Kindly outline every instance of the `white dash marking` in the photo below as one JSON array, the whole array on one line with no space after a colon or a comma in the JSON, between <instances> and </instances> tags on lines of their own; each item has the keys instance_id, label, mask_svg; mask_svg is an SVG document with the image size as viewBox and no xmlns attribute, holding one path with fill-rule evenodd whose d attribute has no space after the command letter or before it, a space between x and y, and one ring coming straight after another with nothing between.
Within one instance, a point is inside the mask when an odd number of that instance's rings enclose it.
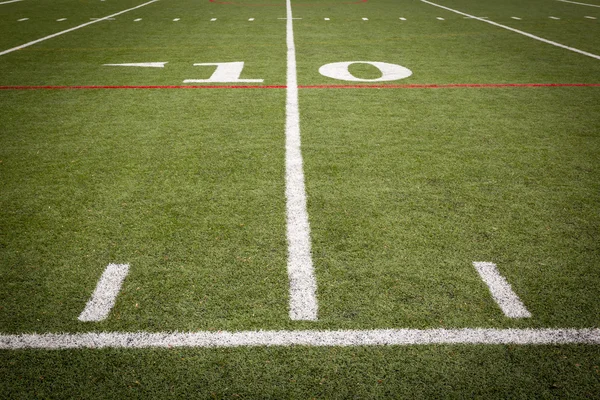
<instances>
[{"instance_id":1,"label":"white dash marking","mask_svg":"<svg viewBox=\"0 0 600 400\"><path fill-rule=\"evenodd\" d=\"M422 2L465 16L469 16L480 21L517 33L530 38L536 40L561 48L568 50L593 58L600 60L600 55L598 55L584 51L555 42L526 32L497 23L493 21L484 19L453 9L425 0L420 0Z\"/></svg>"},{"instance_id":2,"label":"white dash marking","mask_svg":"<svg viewBox=\"0 0 600 400\"><path fill-rule=\"evenodd\" d=\"M593 19L594 20L598 18L591 16L585 16L584 18L591 19Z\"/></svg>"},{"instance_id":3,"label":"white dash marking","mask_svg":"<svg viewBox=\"0 0 600 400\"><path fill-rule=\"evenodd\" d=\"M551 16L548 18L555 20L560 20L560 18L552 16Z\"/></svg>"},{"instance_id":4,"label":"white dash marking","mask_svg":"<svg viewBox=\"0 0 600 400\"><path fill-rule=\"evenodd\" d=\"M248 21L253 21L256 19L254 18L249 18Z\"/></svg>"},{"instance_id":5,"label":"white dash marking","mask_svg":"<svg viewBox=\"0 0 600 400\"><path fill-rule=\"evenodd\" d=\"M180 18L175 18L174 17L173 22L177 22L180 21Z\"/></svg>"},{"instance_id":6,"label":"white dash marking","mask_svg":"<svg viewBox=\"0 0 600 400\"><path fill-rule=\"evenodd\" d=\"M521 20L521 18L513 16L511 18L515 20Z\"/></svg>"},{"instance_id":7,"label":"white dash marking","mask_svg":"<svg viewBox=\"0 0 600 400\"><path fill-rule=\"evenodd\" d=\"M58 22L66 21L68 19L66 18L61 18L56 20Z\"/></svg>"},{"instance_id":8,"label":"white dash marking","mask_svg":"<svg viewBox=\"0 0 600 400\"><path fill-rule=\"evenodd\" d=\"M85 308L78 318L81 321L87 322L90 321L100 321L106 318L114 305L122 284L129 271L129 264L109 264L102 275L91 298L87 303Z\"/></svg>"},{"instance_id":9,"label":"white dash marking","mask_svg":"<svg viewBox=\"0 0 600 400\"><path fill-rule=\"evenodd\" d=\"M403 21L406 21L406 18L402 17L398 18Z\"/></svg>"},{"instance_id":10,"label":"white dash marking","mask_svg":"<svg viewBox=\"0 0 600 400\"><path fill-rule=\"evenodd\" d=\"M135 21L133 22L138 22L142 20L142 18L138 18L133 20Z\"/></svg>"},{"instance_id":11,"label":"white dash marking","mask_svg":"<svg viewBox=\"0 0 600 400\"><path fill-rule=\"evenodd\" d=\"M570 329L476 329L415 329L300 331L246 331L230 332L226 331L174 332L102 332L62 334L51 333L39 334L0 335L0 349L7 350L30 349L86 349L119 348L137 349L142 348L222 348L272 346L288 347L293 346L326 347L433 345L437 344L454 345L548 345L573 344L600 345L600 328Z\"/></svg>"},{"instance_id":12,"label":"white dash marking","mask_svg":"<svg viewBox=\"0 0 600 400\"><path fill-rule=\"evenodd\" d=\"M212 22L217 21L217 18L212 18L210 21Z\"/></svg>"},{"instance_id":13,"label":"white dash marking","mask_svg":"<svg viewBox=\"0 0 600 400\"><path fill-rule=\"evenodd\" d=\"M21 22L29 20L29 18L22 18L17 21L20 22Z\"/></svg>"},{"instance_id":14,"label":"white dash marking","mask_svg":"<svg viewBox=\"0 0 600 400\"><path fill-rule=\"evenodd\" d=\"M324 18L325 21L330 21L330 18L326 18L328 17Z\"/></svg>"},{"instance_id":15,"label":"white dash marking","mask_svg":"<svg viewBox=\"0 0 600 400\"><path fill-rule=\"evenodd\" d=\"M363 21L367 21L370 19L366 18L363 17L362 19Z\"/></svg>"},{"instance_id":16,"label":"white dash marking","mask_svg":"<svg viewBox=\"0 0 600 400\"><path fill-rule=\"evenodd\" d=\"M495 264L488 262L472 262L480 276L489 288L492 296L505 315L510 318L527 318L531 317L531 313L526 308L504 277L499 273Z\"/></svg>"},{"instance_id":17,"label":"white dash marking","mask_svg":"<svg viewBox=\"0 0 600 400\"><path fill-rule=\"evenodd\" d=\"M445 21L445 19L441 17L438 17L435 19L443 21L444 19Z\"/></svg>"},{"instance_id":18,"label":"white dash marking","mask_svg":"<svg viewBox=\"0 0 600 400\"><path fill-rule=\"evenodd\" d=\"M167 62L147 62L143 63L132 63L110 64L103 64L103 66L117 66L132 67L136 67L157 68L164 68L164 67Z\"/></svg>"},{"instance_id":19,"label":"white dash marking","mask_svg":"<svg viewBox=\"0 0 600 400\"><path fill-rule=\"evenodd\" d=\"M8 1L0 2L0 5L12 3L17 2L24 1L22 0L10 0Z\"/></svg>"},{"instance_id":20,"label":"white dash marking","mask_svg":"<svg viewBox=\"0 0 600 400\"><path fill-rule=\"evenodd\" d=\"M565 0L556 0L566 3L575 4L580 5L594 7L600 7L600 5L584 3L580 2L577 2Z\"/></svg>"},{"instance_id":21,"label":"white dash marking","mask_svg":"<svg viewBox=\"0 0 600 400\"><path fill-rule=\"evenodd\" d=\"M159 1L160 0L151 0L151 1L144 3L132 8L121 11L99 19L85 23L69 29L38 39L24 44L10 49L5 50L0 52L0 56L19 50L52 38L71 32L95 23L105 20L107 20L114 17Z\"/></svg>"},{"instance_id":22,"label":"white dash marking","mask_svg":"<svg viewBox=\"0 0 600 400\"><path fill-rule=\"evenodd\" d=\"M286 204L287 226L288 256L287 268L290 288L290 306L289 315L292 320L317 320L318 307L316 295L317 285L312 261L310 232L301 148L300 121L298 98L298 90L291 0L286 0L287 16L286 34L287 52L286 131Z\"/></svg>"}]
</instances>

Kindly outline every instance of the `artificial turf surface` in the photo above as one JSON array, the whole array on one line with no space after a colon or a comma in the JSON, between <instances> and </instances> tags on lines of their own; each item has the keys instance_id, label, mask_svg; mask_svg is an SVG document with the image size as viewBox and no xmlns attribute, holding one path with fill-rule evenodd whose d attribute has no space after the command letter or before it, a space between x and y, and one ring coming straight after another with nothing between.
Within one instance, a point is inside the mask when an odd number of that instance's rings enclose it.
<instances>
[{"instance_id":1,"label":"artificial turf surface","mask_svg":"<svg viewBox=\"0 0 600 400\"><path fill-rule=\"evenodd\" d=\"M600 87L545 88L363 89L300 89L300 115L313 255L318 288L319 320L311 323L289 320L285 222L285 89L55 90L0 90L0 330L2 334L66 332L424 328L588 328L599 327L600 262ZM502 398L597 397L600 392L599 346L432 345L407 347L75 350L1 350L0 394L7 398L95 398L140 397L256 398L481 397ZM264 79L265 86L286 85L285 9L279 1L220 3L164 0L0 57L0 85L181 85L184 79L208 79L215 68L194 66L199 63L244 61L243 79ZM294 6L298 85L346 84L318 74L322 64L345 61L378 61L407 66L414 75L395 84L599 83L600 61L415 1L324 2L305 0ZM584 16L600 16L594 8L547 0L507 1L439 0L441 4L592 53L599 53L599 22ZM0 5L0 51L143 3L131 1L31 1ZM77 320L105 267L112 262L132 265L110 317L96 324ZM533 316L517 320L505 318L471 264L475 261L495 262ZM370 64L354 64L349 72L362 79L377 79L382 74ZM104 63L168 62L163 69L107 67Z\"/></svg>"}]
</instances>

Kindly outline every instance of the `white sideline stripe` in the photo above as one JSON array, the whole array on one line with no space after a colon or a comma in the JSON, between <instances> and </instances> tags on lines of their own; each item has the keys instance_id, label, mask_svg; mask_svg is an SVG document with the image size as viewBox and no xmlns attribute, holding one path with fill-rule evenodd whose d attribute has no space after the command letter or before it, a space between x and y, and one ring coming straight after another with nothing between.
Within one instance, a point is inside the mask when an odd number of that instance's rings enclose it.
<instances>
[{"instance_id":1,"label":"white sideline stripe","mask_svg":"<svg viewBox=\"0 0 600 400\"><path fill-rule=\"evenodd\" d=\"M571 1L565 0L556 0L558 1L566 3L568 3L580 5L595 7L599 7L600 9L600 5L591 4L578 2Z\"/></svg>"},{"instance_id":2,"label":"white sideline stripe","mask_svg":"<svg viewBox=\"0 0 600 400\"><path fill-rule=\"evenodd\" d=\"M317 320L316 282L311 253L310 230L308 215L301 148L300 121L299 111L295 48L293 30L293 20L291 4L290 0L286 0L287 15L286 30L287 54L286 125L285 129L286 139L286 184L285 188L287 228L288 254L287 269L290 288L290 306L289 315L292 320Z\"/></svg>"},{"instance_id":3,"label":"white sideline stripe","mask_svg":"<svg viewBox=\"0 0 600 400\"><path fill-rule=\"evenodd\" d=\"M152 0L132 8L125 10L119 12L96 20L88 22L66 30L44 37L13 48L0 52L0 56L22 49L41 42L58 36L84 27L128 12L137 9L155 2L160 0Z\"/></svg>"},{"instance_id":4,"label":"white sideline stripe","mask_svg":"<svg viewBox=\"0 0 600 400\"><path fill-rule=\"evenodd\" d=\"M470 15L457 10L452 9L426 0L421 0L422 2L447 10L464 16L468 16L483 22L517 33L542 42L578 53L584 55L600 60L600 56L592 53L587 52L571 47L552 41L534 35L529 33L506 26L495 22Z\"/></svg>"},{"instance_id":5,"label":"white sideline stripe","mask_svg":"<svg viewBox=\"0 0 600 400\"><path fill-rule=\"evenodd\" d=\"M0 5L12 3L17 2L24 1L22 0L10 0L8 1L0 2Z\"/></svg>"},{"instance_id":6,"label":"white sideline stripe","mask_svg":"<svg viewBox=\"0 0 600 400\"><path fill-rule=\"evenodd\" d=\"M83 311L78 318L81 321L99 321L103 320L107 317L114 305L123 282L129 271L129 264L109 264L102 275L91 298L87 303Z\"/></svg>"},{"instance_id":7,"label":"white sideline stripe","mask_svg":"<svg viewBox=\"0 0 600 400\"><path fill-rule=\"evenodd\" d=\"M531 317L531 313L526 308L514 291L512 290L511 286L503 276L499 273L495 264L488 262L473 262L473 264L479 274L488 287L492 296L505 315L510 318L527 318Z\"/></svg>"},{"instance_id":8,"label":"white sideline stripe","mask_svg":"<svg viewBox=\"0 0 600 400\"><path fill-rule=\"evenodd\" d=\"M70 334L36 334L0 335L0 349L5 350L28 349L74 349L87 348L91 349L110 348L167 348L184 347L207 348L273 346L307 346L326 347L408 345L428 345L437 344L460 345L487 345L510 344L521 345L600 344L600 328L588 328L586 329L430 329L426 330L406 329L318 331L273 331L207 332L137 332L133 333L117 332L101 332Z\"/></svg>"}]
</instances>

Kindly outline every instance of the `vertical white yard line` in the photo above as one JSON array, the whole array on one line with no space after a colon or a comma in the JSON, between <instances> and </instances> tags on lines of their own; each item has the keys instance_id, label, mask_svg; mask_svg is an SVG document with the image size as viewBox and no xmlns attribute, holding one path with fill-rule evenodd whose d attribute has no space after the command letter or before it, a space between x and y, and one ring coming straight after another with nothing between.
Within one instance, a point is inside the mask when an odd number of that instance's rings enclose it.
<instances>
[{"instance_id":1,"label":"vertical white yard line","mask_svg":"<svg viewBox=\"0 0 600 400\"><path fill-rule=\"evenodd\" d=\"M114 305L122 284L129 270L129 264L109 264L102 275L91 298L87 303L85 308L78 318L81 321L100 321L106 318Z\"/></svg>"},{"instance_id":2,"label":"vertical white yard line","mask_svg":"<svg viewBox=\"0 0 600 400\"><path fill-rule=\"evenodd\" d=\"M520 30L516 29L488 20L465 13L457 10L434 3L426 0L420 0L423 2L430 5L440 8L465 16L502 28L545 43L561 48L568 50L600 60L600 55L598 55L584 51L571 47L546 39L534 35Z\"/></svg>"},{"instance_id":3,"label":"vertical white yard line","mask_svg":"<svg viewBox=\"0 0 600 400\"><path fill-rule=\"evenodd\" d=\"M160 0L152 0L142 4L135 7L118 12L108 16L97 19L57 33L35 40L13 48L5 50L0 52L0 56L22 49L41 42L76 30L84 27L104 20L108 20L114 17L125 13L145 6Z\"/></svg>"},{"instance_id":4,"label":"vertical white yard line","mask_svg":"<svg viewBox=\"0 0 600 400\"><path fill-rule=\"evenodd\" d=\"M287 14L286 28L287 44L287 80L286 103L286 203L287 225L288 257L287 267L290 289L290 306L289 315L292 320L317 320L316 278L315 280L311 251L310 233L301 149L298 91L295 48L293 32L293 18L290 0L286 0Z\"/></svg>"},{"instance_id":5,"label":"vertical white yard line","mask_svg":"<svg viewBox=\"0 0 600 400\"><path fill-rule=\"evenodd\" d=\"M494 263L486 262L473 262L474 266L484 282L488 286L492 296L505 315L510 318L527 318L531 317L531 313L526 308L504 277L500 275Z\"/></svg>"}]
</instances>

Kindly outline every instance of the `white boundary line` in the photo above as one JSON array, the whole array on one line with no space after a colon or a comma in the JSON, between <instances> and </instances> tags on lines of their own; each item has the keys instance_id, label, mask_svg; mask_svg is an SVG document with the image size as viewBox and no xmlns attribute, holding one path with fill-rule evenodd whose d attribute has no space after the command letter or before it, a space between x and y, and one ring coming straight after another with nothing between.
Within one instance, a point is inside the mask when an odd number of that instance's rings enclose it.
<instances>
[{"instance_id":1,"label":"white boundary line","mask_svg":"<svg viewBox=\"0 0 600 400\"><path fill-rule=\"evenodd\" d=\"M286 140L286 204L287 226L288 256L287 267L290 289L290 304L289 315L292 320L317 320L318 306L316 296L316 283L311 252L310 232L301 148L299 106L295 48L293 30L293 20L291 4L291 0L286 0L287 16L286 32L287 54L286 124L285 128Z\"/></svg>"},{"instance_id":2,"label":"white boundary line","mask_svg":"<svg viewBox=\"0 0 600 400\"><path fill-rule=\"evenodd\" d=\"M150 1L129 9L121 11L117 13L104 17L88 22L66 30L44 37L24 44L10 49L5 50L0 52L0 56L2 56L10 53L30 46L41 42L73 31L87 26L101 21L106 20L125 13L145 6L160 0L152 0Z\"/></svg>"},{"instance_id":3,"label":"white boundary line","mask_svg":"<svg viewBox=\"0 0 600 400\"><path fill-rule=\"evenodd\" d=\"M103 320L107 317L114 305L123 282L129 271L129 264L109 264L103 273L98 282L95 290L78 319L85 322L92 321L99 321Z\"/></svg>"},{"instance_id":4,"label":"white boundary line","mask_svg":"<svg viewBox=\"0 0 600 400\"><path fill-rule=\"evenodd\" d=\"M599 7L600 9L600 5L589 4L585 3L571 1L565 0L556 0L558 1L566 3L568 3L580 5L595 7Z\"/></svg>"},{"instance_id":5,"label":"white boundary line","mask_svg":"<svg viewBox=\"0 0 600 400\"><path fill-rule=\"evenodd\" d=\"M453 9L444 6L425 0L420 1L461 15L470 17L477 20L514 32L545 43L568 50L600 60L600 55L598 55L584 51L542 38L526 32L503 25L489 20L478 17Z\"/></svg>"},{"instance_id":6,"label":"white boundary line","mask_svg":"<svg viewBox=\"0 0 600 400\"><path fill-rule=\"evenodd\" d=\"M513 290L511 286L508 282L499 272L496 265L490 262L472 262L475 268L488 287L492 296L505 315L510 318L530 318L531 314L526 308L522 302Z\"/></svg>"},{"instance_id":7,"label":"white boundary line","mask_svg":"<svg viewBox=\"0 0 600 400\"><path fill-rule=\"evenodd\" d=\"M23 1L24 0L10 0L8 1L0 2L0 5L12 3Z\"/></svg>"},{"instance_id":8,"label":"white boundary line","mask_svg":"<svg viewBox=\"0 0 600 400\"><path fill-rule=\"evenodd\" d=\"M174 332L160 332L156 333L142 332L131 333L115 332L100 332L68 334L38 334L0 335L0 349L8 350L25 349L134 348L165 348L184 347L207 348L227 347L290 346L306 346L325 347L407 345L457 344L486 345L508 344L529 345L582 344L600 345L600 329L596 328L586 329L431 329L427 330L405 329L373 330L305 331L290 331L192 332L188 333Z\"/></svg>"}]
</instances>

